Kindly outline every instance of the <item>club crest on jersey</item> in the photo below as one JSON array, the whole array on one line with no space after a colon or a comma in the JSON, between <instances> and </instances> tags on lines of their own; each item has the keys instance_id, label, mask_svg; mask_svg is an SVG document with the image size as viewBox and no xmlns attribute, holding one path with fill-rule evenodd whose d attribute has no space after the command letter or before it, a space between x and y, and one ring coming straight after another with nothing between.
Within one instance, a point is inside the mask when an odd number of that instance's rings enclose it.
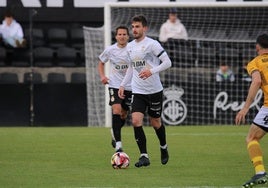
<instances>
[{"instance_id":1,"label":"club crest on jersey","mask_svg":"<svg viewBox=\"0 0 268 188\"><path fill-rule=\"evenodd\" d=\"M145 50L145 46L142 46L141 49L144 53Z\"/></svg>"},{"instance_id":2,"label":"club crest on jersey","mask_svg":"<svg viewBox=\"0 0 268 188\"><path fill-rule=\"evenodd\" d=\"M166 98L163 102L163 109L162 118L165 123L169 125L177 125L183 122L187 115L187 108L185 104L181 99L181 97L184 93L184 90L181 88L179 88L174 85L172 85L172 86L163 90L163 93Z\"/></svg>"}]
</instances>

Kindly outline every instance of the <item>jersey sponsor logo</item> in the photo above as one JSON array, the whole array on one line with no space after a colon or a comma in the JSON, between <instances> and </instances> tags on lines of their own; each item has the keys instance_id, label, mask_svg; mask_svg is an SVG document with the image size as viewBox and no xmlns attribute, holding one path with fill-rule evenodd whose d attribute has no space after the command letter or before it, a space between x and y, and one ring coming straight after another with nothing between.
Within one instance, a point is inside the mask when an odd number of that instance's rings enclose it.
<instances>
[{"instance_id":1,"label":"jersey sponsor logo","mask_svg":"<svg viewBox=\"0 0 268 188\"><path fill-rule=\"evenodd\" d=\"M144 60L137 60L132 62L132 66L137 72L141 72L142 71L145 66L146 68L146 61Z\"/></svg>"},{"instance_id":2,"label":"jersey sponsor logo","mask_svg":"<svg viewBox=\"0 0 268 188\"><path fill-rule=\"evenodd\" d=\"M184 90L181 88L179 88L174 85L172 85L172 86L163 90L163 93L166 98L163 102L163 109L162 118L165 123L169 125L177 125L182 123L185 119L187 115L187 107L183 101L182 101L181 97L184 93Z\"/></svg>"},{"instance_id":3,"label":"jersey sponsor logo","mask_svg":"<svg viewBox=\"0 0 268 188\"><path fill-rule=\"evenodd\" d=\"M116 64L115 69L119 70L123 70L128 68L128 65L117 65Z\"/></svg>"},{"instance_id":4,"label":"jersey sponsor logo","mask_svg":"<svg viewBox=\"0 0 268 188\"><path fill-rule=\"evenodd\" d=\"M135 68L140 67L145 67L146 65L146 64L145 60L137 60L132 62L132 66Z\"/></svg>"},{"instance_id":5,"label":"jersey sponsor logo","mask_svg":"<svg viewBox=\"0 0 268 188\"><path fill-rule=\"evenodd\" d=\"M217 118L217 114L218 110L226 111L229 109L231 109L233 111L237 111L241 110L245 103L245 101L244 101L240 103L237 101L231 101L233 102L228 101L228 99L229 97L227 92L223 91L218 93L214 101L213 114L215 120ZM257 94L253 102L250 107L251 108L256 107L258 110L262 107L258 104L260 104L262 97L263 93L261 89L259 90L258 90Z\"/></svg>"}]
</instances>

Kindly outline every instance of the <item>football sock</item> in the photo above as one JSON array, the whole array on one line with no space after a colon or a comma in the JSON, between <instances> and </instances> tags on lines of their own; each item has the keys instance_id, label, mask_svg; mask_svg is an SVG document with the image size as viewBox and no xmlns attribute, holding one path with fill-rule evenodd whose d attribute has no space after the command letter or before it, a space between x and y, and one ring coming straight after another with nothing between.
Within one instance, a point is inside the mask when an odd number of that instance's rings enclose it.
<instances>
[{"instance_id":1,"label":"football sock","mask_svg":"<svg viewBox=\"0 0 268 188\"><path fill-rule=\"evenodd\" d=\"M145 154L147 153L146 142L146 137L142 126L140 127L134 127L134 132L135 138L141 154Z\"/></svg>"},{"instance_id":2,"label":"football sock","mask_svg":"<svg viewBox=\"0 0 268 188\"><path fill-rule=\"evenodd\" d=\"M121 141L117 141L116 144L115 151L120 150L118 149L122 149L122 142Z\"/></svg>"},{"instance_id":3,"label":"football sock","mask_svg":"<svg viewBox=\"0 0 268 188\"><path fill-rule=\"evenodd\" d=\"M166 135L165 126L163 125L161 125L161 127L157 129L155 127L155 131L160 143L160 146L163 146L160 148L164 149L167 147L165 147L166 145ZM165 148L162 148L163 147Z\"/></svg>"},{"instance_id":4,"label":"football sock","mask_svg":"<svg viewBox=\"0 0 268 188\"><path fill-rule=\"evenodd\" d=\"M254 140L254 141L249 142L247 146L247 147L249 154L251 160L253 164L255 169L255 173L258 174L264 173L265 171L264 165L263 162L263 158L261 149L260 145L258 141Z\"/></svg>"},{"instance_id":5,"label":"football sock","mask_svg":"<svg viewBox=\"0 0 268 188\"><path fill-rule=\"evenodd\" d=\"M146 153L141 153L140 157L145 156L143 157L149 158L148 154Z\"/></svg>"},{"instance_id":6,"label":"football sock","mask_svg":"<svg viewBox=\"0 0 268 188\"><path fill-rule=\"evenodd\" d=\"M116 114L113 114L112 117L112 127L114 135L115 140L117 141L121 141L121 119L120 115Z\"/></svg>"}]
</instances>

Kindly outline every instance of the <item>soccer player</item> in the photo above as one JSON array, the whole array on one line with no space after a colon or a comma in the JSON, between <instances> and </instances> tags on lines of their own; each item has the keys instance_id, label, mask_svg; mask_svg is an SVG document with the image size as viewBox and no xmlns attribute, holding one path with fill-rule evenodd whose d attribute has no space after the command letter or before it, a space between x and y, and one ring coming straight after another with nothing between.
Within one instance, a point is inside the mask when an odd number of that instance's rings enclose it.
<instances>
[{"instance_id":1,"label":"soccer player","mask_svg":"<svg viewBox=\"0 0 268 188\"><path fill-rule=\"evenodd\" d=\"M154 128L160 143L161 159L161 163L165 165L169 161L169 156L167 148L165 127L161 122L163 87L160 80L159 72L163 71L170 67L171 67L171 61L167 54L159 42L146 36L147 26L147 19L142 15L137 15L132 18L132 31L134 40L128 44L127 49L131 64L128 69L125 77L119 89L119 97L124 98L124 91L128 82L132 80L131 84L132 90L132 122L134 129L134 133L137 144L140 151L140 156L139 161L134 166L139 167L151 165L147 151L146 137L142 126L145 112L148 112L150 123Z\"/></svg>"},{"instance_id":2,"label":"soccer player","mask_svg":"<svg viewBox=\"0 0 268 188\"><path fill-rule=\"evenodd\" d=\"M262 150L259 143L268 130L268 77L268 66L267 68L268 60L268 34L263 34L258 36L256 42L256 50L258 54L252 61L248 63L247 68L248 73L251 75L252 80L245 103L243 107L237 114L235 120L235 122L238 126L241 122L245 123L245 117L248 112L251 105L259 89L261 88L264 94L264 104L259 111L255 117L250 127L248 134L246 138L247 148L249 155L255 169L255 175L248 181L242 187L251 187L258 184L263 184L267 182L268 178L264 167Z\"/></svg>"},{"instance_id":3,"label":"soccer player","mask_svg":"<svg viewBox=\"0 0 268 188\"><path fill-rule=\"evenodd\" d=\"M127 46L129 38L129 31L127 27L123 26L116 27L115 35L116 43L108 47L100 54L99 59L98 69L101 81L104 84L109 84L109 91L110 99L109 103L112 108L112 131L111 129L113 139L112 142L113 147L115 147L116 152L122 151L121 133L121 129L124 124L127 117L127 113L129 109L131 98L131 87L130 82L126 83L126 89L124 93L126 95L125 99L118 98L118 90L123 79L126 73L128 67L129 61L127 54L126 46ZM109 78L105 76L104 65L110 60L110 69Z\"/></svg>"}]
</instances>

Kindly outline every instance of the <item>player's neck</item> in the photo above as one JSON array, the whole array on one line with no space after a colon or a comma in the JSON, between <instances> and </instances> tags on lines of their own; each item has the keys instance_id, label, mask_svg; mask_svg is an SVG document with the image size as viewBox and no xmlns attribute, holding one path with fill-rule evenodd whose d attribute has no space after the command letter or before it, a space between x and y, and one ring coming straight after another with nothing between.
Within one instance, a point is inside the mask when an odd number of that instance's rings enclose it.
<instances>
[{"instance_id":1,"label":"player's neck","mask_svg":"<svg viewBox=\"0 0 268 188\"><path fill-rule=\"evenodd\" d=\"M262 49L259 51L259 55L268 54L268 49Z\"/></svg>"},{"instance_id":2,"label":"player's neck","mask_svg":"<svg viewBox=\"0 0 268 188\"><path fill-rule=\"evenodd\" d=\"M117 45L119 48L123 48L126 47L127 43L125 44L121 44L117 43Z\"/></svg>"},{"instance_id":3,"label":"player's neck","mask_svg":"<svg viewBox=\"0 0 268 188\"><path fill-rule=\"evenodd\" d=\"M144 35L141 37L134 40L137 42L139 42L143 40L146 36Z\"/></svg>"}]
</instances>

